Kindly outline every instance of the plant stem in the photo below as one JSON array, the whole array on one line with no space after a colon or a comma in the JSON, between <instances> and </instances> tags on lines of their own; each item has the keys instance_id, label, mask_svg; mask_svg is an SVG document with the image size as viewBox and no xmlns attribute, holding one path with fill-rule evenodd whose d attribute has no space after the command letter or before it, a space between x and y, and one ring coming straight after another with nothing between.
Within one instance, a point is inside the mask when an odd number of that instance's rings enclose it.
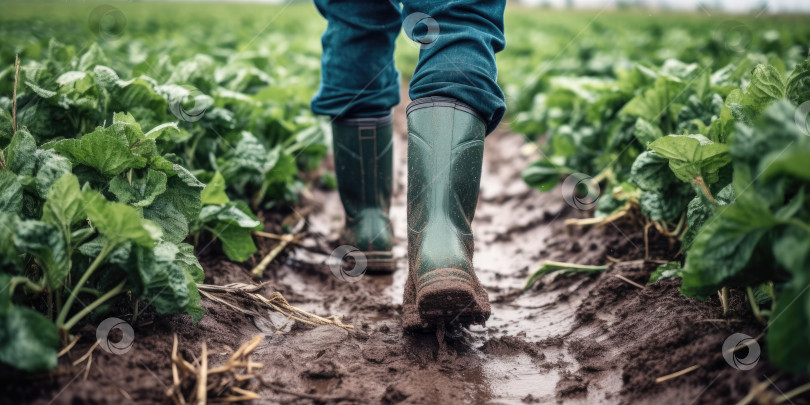
<instances>
[{"instance_id":1,"label":"plant stem","mask_svg":"<svg viewBox=\"0 0 810 405\"><path fill-rule=\"evenodd\" d=\"M720 297L723 310L723 315L726 316L728 312L728 287L722 287Z\"/></svg>"},{"instance_id":2,"label":"plant stem","mask_svg":"<svg viewBox=\"0 0 810 405\"><path fill-rule=\"evenodd\" d=\"M794 225L804 230L808 233L810 233L810 225L800 220L795 218L790 218L787 222L792 225Z\"/></svg>"},{"instance_id":3,"label":"plant stem","mask_svg":"<svg viewBox=\"0 0 810 405\"><path fill-rule=\"evenodd\" d=\"M135 324L136 321L139 313L139 301L140 300L136 299L134 305L134 309L133 316L130 323Z\"/></svg>"},{"instance_id":4,"label":"plant stem","mask_svg":"<svg viewBox=\"0 0 810 405\"><path fill-rule=\"evenodd\" d=\"M28 278L24 276L16 276L11 278L10 282L9 291L9 295L12 295L16 286L21 284L36 292L41 292L45 287L45 278L44 275L40 283L35 283Z\"/></svg>"},{"instance_id":5,"label":"plant stem","mask_svg":"<svg viewBox=\"0 0 810 405\"><path fill-rule=\"evenodd\" d=\"M719 204L715 198L714 198L704 180L702 176L698 176L693 179L694 183L700 187L707 199L711 202L716 205L720 205Z\"/></svg>"},{"instance_id":6,"label":"plant stem","mask_svg":"<svg viewBox=\"0 0 810 405\"><path fill-rule=\"evenodd\" d=\"M747 293L750 304L755 317L759 321L764 324L766 323L763 318L759 307L756 301L753 291L752 287L747 287Z\"/></svg>"},{"instance_id":7,"label":"plant stem","mask_svg":"<svg viewBox=\"0 0 810 405\"><path fill-rule=\"evenodd\" d=\"M59 329L63 328L65 320L71 307L84 283L88 280L94 271L102 264L106 257L113 249L114 245L108 241L106 241L101 251L94 261L91 264L74 287L59 314L56 324Z\"/></svg>"},{"instance_id":8,"label":"plant stem","mask_svg":"<svg viewBox=\"0 0 810 405\"><path fill-rule=\"evenodd\" d=\"M68 331L79 321L96 308L111 298L121 293L125 284L124 280L115 287L100 297L76 314L67 322L62 327L63 330Z\"/></svg>"},{"instance_id":9,"label":"plant stem","mask_svg":"<svg viewBox=\"0 0 810 405\"><path fill-rule=\"evenodd\" d=\"M16 133L18 128L17 125L17 87L19 79L19 66L20 68L19 57L17 53L15 56L15 70L14 83L12 105L12 125L13 133Z\"/></svg>"}]
</instances>

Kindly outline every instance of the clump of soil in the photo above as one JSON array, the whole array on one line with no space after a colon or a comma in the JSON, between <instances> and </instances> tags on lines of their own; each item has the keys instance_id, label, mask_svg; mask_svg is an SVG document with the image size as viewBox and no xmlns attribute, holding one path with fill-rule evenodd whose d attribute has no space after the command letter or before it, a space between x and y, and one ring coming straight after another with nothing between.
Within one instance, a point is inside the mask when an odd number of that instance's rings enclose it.
<instances>
[{"instance_id":1,"label":"clump of soil","mask_svg":"<svg viewBox=\"0 0 810 405\"><path fill-rule=\"evenodd\" d=\"M318 190L296 210L312 212L305 219L306 240L271 264L262 279L298 308L321 316L338 315L354 329L293 324L269 311L265 317L252 317L208 301L202 301L207 314L197 326L186 315L158 315L148 307L133 325L136 339L130 352L118 356L97 348L85 379L85 362L71 365L92 347L98 319L93 319L78 331L83 338L60 361L60 368L49 374L31 375L0 366L0 403L72 404L77 403L161 403L172 380L170 362L173 334L178 333L183 358L194 358L205 340L211 367L225 362L231 352L257 334L265 334L264 343L255 349L253 359L264 364L256 387L264 402L321 403L552 403L733 403L744 397L756 381L775 380L769 391L787 391L807 380L807 376L779 374L764 356L750 372L731 368L722 358L721 345L735 331L757 337L765 329L751 315L741 292L733 291L729 314L724 316L717 298L703 302L687 299L678 292L678 281L666 280L646 286L649 275L662 261L679 260L678 247L651 230L646 261L643 228L635 219L587 228L564 226L564 220L584 215L565 203L558 189L545 194L530 189L520 180L519 171L536 156L521 155L522 136L499 131L487 138L479 208L473 226L476 238L474 266L489 295L493 314L484 326L445 330L442 335L404 333L402 326L402 296L407 270L405 219L406 147L404 113L400 107L396 114L395 165L396 179L392 213L399 271L389 276L365 276L355 283L337 280L324 262L336 245L343 216L336 191ZM213 245L200 253L208 284L256 283L249 273L262 256L243 264L229 263ZM600 274L563 277L548 276L524 292L525 279L546 260L609 266ZM263 213L267 231L281 232L280 222L292 212ZM655 379L699 364L698 369L657 384ZM257 238L261 253L266 254L278 242ZM795 404L808 403L805 397L792 399Z\"/></svg>"}]
</instances>

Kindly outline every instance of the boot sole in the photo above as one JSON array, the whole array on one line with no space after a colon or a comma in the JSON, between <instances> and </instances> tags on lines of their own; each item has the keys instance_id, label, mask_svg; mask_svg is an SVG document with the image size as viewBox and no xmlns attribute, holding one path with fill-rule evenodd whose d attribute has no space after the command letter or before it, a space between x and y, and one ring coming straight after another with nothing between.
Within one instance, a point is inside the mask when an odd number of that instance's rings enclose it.
<instances>
[{"instance_id":1,"label":"boot sole","mask_svg":"<svg viewBox=\"0 0 810 405\"><path fill-rule=\"evenodd\" d=\"M378 275L391 274L396 270L396 260L394 257L392 252L378 251L368 251L362 252L365 256L366 260L366 274Z\"/></svg>"},{"instance_id":2,"label":"boot sole","mask_svg":"<svg viewBox=\"0 0 810 405\"><path fill-rule=\"evenodd\" d=\"M448 323L458 323L465 326L471 324L483 324L490 314L490 307L486 295L482 296L476 292L475 286L476 282L460 276L461 270L444 268L432 271L430 280L420 288L416 295L416 299L420 318L423 322L434 324L441 322Z\"/></svg>"}]
</instances>

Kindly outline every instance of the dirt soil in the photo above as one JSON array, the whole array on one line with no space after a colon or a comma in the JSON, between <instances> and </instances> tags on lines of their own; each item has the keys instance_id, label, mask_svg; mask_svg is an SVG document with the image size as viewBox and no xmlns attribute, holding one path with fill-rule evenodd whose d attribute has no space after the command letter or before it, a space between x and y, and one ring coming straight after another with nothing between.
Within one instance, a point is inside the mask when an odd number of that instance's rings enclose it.
<instances>
[{"instance_id":1,"label":"dirt soil","mask_svg":"<svg viewBox=\"0 0 810 405\"><path fill-rule=\"evenodd\" d=\"M280 233L279 220L290 214L302 214L308 234L302 245L281 256L265 273L266 291L279 290L292 305L322 316L337 315L353 327L291 325L269 311L266 318L247 316L206 300L202 301L208 314L195 327L188 316L158 316L149 308L137 318L133 349L120 356L96 349L85 379L86 361L71 365L94 344L97 320L84 326L80 342L61 359L58 371L45 375L28 375L0 367L0 403L70 404L161 403L172 380L169 358L173 334L178 334L182 355L189 360L199 356L201 343L206 341L213 367L225 361L233 350L257 334L265 334L265 341L254 351L254 360L265 365L251 386L264 398L256 403L594 403L655 404L734 403L747 395L755 383L766 381L761 399L796 387L808 378L781 374L763 357L751 371L740 371L725 363L720 349L725 339L735 332L757 337L765 328L753 318L741 292L732 291L729 313L724 317L718 299L700 302L681 297L676 280L644 285L659 262L678 258L678 248L652 230L649 236L649 260L645 260L645 240L641 225L631 220L586 229L564 225L565 219L583 217L583 213L567 205L558 190L544 194L526 187L518 172L537 156L522 152L522 136L502 131L487 137L480 203L473 226L476 238L475 267L491 299L492 315L486 325L425 335L404 335L401 325L402 292L407 271L406 244L406 133L403 106L396 110L395 195L391 214L397 240L398 271L390 276L365 276L353 283L334 278L325 262L337 243L343 213L336 191L316 190L298 207L287 213L265 213L266 230ZM199 251L208 284L255 283L249 272L262 256L242 265L229 262L211 245ZM610 264L604 274L564 277L547 276L531 290L523 291L525 280L545 259L586 264ZM697 365L696 371L659 383L655 379ZM260 238L260 251L267 253L278 242ZM794 404L808 403L807 397L791 399Z\"/></svg>"}]
</instances>

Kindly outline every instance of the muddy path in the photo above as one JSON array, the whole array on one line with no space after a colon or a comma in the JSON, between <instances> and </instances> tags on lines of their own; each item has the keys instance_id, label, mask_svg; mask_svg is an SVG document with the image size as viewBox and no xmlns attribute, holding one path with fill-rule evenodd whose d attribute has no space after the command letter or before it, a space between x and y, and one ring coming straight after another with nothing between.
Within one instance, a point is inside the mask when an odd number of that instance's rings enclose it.
<instances>
[{"instance_id":1,"label":"muddy path","mask_svg":"<svg viewBox=\"0 0 810 405\"><path fill-rule=\"evenodd\" d=\"M148 308L134 325L135 341L129 353L116 355L97 350L85 379L85 362L72 366L94 343L95 323L85 324L79 344L61 358L59 371L48 375L30 376L0 368L0 403L161 403L171 380L169 357L173 333L179 336L182 356L191 359L198 355L201 342L207 341L211 364L221 364L235 348L257 334L266 335L253 360L266 364L251 387L264 398L257 403L651 403L728 403L745 397L754 382L772 378L776 383L765 392L794 388L801 377L780 375L764 358L750 371L735 370L724 361L721 350L724 340L734 332L757 336L764 329L751 316L741 292L733 292L729 314L723 316L717 299L701 302L685 299L678 293L676 280L644 285L659 262L677 258L677 247L651 230L648 240L649 255L645 261L645 238L638 220L630 218L602 227L583 229L564 225L565 220L585 215L566 204L559 190L544 194L526 187L518 172L537 156L520 152L525 140L519 135L500 130L487 138L479 208L473 225L476 238L475 266L492 302L492 316L486 325L444 335L404 335L401 325L401 302L406 271L406 133L403 104L396 109L395 192L391 213L397 242L398 271L391 276L365 276L353 283L334 278L325 262L337 243L343 213L337 192L318 188L304 198L301 206L284 213L266 213L266 231L280 232L279 219L300 216L308 235L302 245L281 256L265 273L268 291L279 290L291 304L318 315L339 315L353 330L332 326L313 327L290 323L269 312L266 317L250 317L209 301L202 302L208 313L196 327L187 316L157 316ZM199 251L208 284L255 283L249 272L261 256L246 264L230 263L211 247ZM590 276L548 277L524 293L525 280L545 259L608 266L606 272ZM658 384L655 379L691 367L696 370ZM261 252L267 253L278 242L260 239Z\"/></svg>"}]
</instances>

